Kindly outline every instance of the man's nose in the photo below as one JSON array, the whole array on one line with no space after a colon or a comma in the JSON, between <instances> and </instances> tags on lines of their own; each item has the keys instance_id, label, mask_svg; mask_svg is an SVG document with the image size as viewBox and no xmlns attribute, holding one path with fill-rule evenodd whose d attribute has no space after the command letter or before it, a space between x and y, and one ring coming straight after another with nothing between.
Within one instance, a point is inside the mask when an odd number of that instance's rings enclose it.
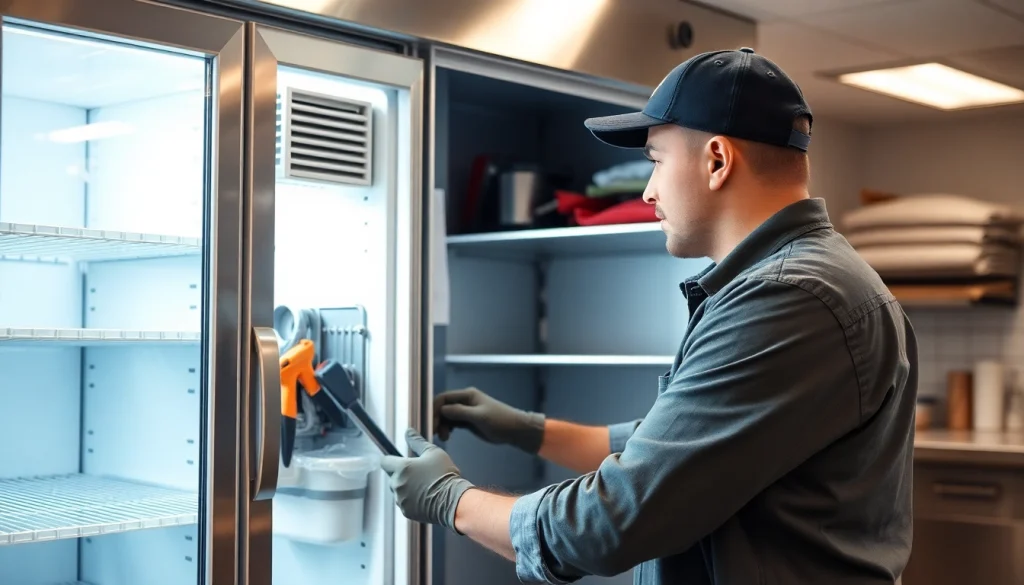
<instances>
[{"instance_id":1,"label":"man's nose","mask_svg":"<svg viewBox=\"0 0 1024 585\"><path fill-rule=\"evenodd\" d=\"M649 181L644 190L642 197L645 202L649 204L655 204L657 200L656 190L653 186L653 181Z\"/></svg>"}]
</instances>

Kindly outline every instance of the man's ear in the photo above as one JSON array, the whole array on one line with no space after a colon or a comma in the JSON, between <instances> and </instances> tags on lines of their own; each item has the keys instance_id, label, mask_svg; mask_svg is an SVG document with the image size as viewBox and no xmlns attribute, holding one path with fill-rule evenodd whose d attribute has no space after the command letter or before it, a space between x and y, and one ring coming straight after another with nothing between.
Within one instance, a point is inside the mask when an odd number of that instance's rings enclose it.
<instances>
[{"instance_id":1,"label":"man's ear","mask_svg":"<svg viewBox=\"0 0 1024 585\"><path fill-rule=\"evenodd\" d=\"M731 173L735 159L735 147L726 137L716 136L707 141L705 153L709 175L709 189L718 190L722 188Z\"/></svg>"}]
</instances>

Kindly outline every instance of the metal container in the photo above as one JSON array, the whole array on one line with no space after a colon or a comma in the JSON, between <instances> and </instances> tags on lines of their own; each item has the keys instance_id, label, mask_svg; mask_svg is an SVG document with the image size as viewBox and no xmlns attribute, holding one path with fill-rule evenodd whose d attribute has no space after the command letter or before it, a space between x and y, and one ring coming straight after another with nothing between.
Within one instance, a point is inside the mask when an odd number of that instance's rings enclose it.
<instances>
[{"instance_id":1,"label":"metal container","mask_svg":"<svg viewBox=\"0 0 1024 585\"><path fill-rule=\"evenodd\" d=\"M498 184L499 212L499 223L505 227L526 227L533 224L534 216L534 210L539 203L543 194L544 184L544 177L538 170L530 168L512 169L505 171L500 175Z\"/></svg>"}]
</instances>

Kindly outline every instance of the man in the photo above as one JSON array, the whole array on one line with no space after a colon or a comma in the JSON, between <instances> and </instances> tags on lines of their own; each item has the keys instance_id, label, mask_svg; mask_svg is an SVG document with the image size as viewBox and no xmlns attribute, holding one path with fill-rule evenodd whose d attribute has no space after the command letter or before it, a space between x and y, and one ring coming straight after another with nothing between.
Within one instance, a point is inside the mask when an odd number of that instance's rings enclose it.
<instances>
[{"instance_id":1,"label":"man","mask_svg":"<svg viewBox=\"0 0 1024 585\"><path fill-rule=\"evenodd\" d=\"M491 493L469 484L445 452L411 431L406 440L418 457L388 457L382 462L401 510L410 519L443 525L514 561L524 582L567 583L588 575L614 575L635 567L635 583L697 585L897 583L911 550L913 420L917 380L916 340L905 314L878 277L832 227L822 200L809 198L807 149L812 115L799 89L773 62L747 49L699 54L675 68L655 90L643 112L586 121L595 136L616 147L643 148L655 166L643 198L656 207L671 255L684 258L710 257L713 265L681 285L691 316L672 369L658 380L658 397L644 420L603 428L577 425L515 410L472 388L440 395L435 410L442 439L456 427L468 428L486 440L513 444L583 473L581 477L519 497Z\"/></svg>"}]
</instances>

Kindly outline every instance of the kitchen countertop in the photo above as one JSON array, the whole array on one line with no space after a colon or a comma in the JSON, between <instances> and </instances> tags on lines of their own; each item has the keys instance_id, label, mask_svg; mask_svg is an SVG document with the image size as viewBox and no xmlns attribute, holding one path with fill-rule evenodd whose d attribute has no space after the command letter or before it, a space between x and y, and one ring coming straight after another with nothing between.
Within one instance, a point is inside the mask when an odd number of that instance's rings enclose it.
<instances>
[{"instance_id":1,"label":"kitchen countertop","mask_svg":"<svg viewBox=\"0 0 1024 585\"><path fill-rule=\"evenodd\" d=\"M1024 431L954 431L943 429L917 431L915 438L915 461L956 463L1024 467Z\"/></svg>"}]
</instances>

